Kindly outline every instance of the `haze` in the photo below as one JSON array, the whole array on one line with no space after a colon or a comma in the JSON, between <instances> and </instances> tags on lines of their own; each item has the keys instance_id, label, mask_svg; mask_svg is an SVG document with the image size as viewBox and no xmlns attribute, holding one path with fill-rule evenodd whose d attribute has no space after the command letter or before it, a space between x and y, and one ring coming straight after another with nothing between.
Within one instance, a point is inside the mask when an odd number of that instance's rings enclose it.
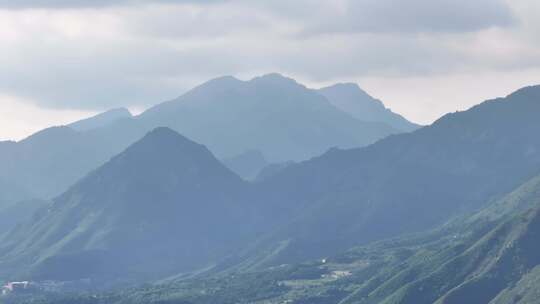
<instances>
[{"instance_id":1,"label":"haze","mask_svg":"<svg viewBox=\"0 0 540 304\"><path fill-rule=\"evenodd\" d=\"M243 79L270 72L280 72L314 88L337 82L355 82L372 95L380 99L390 108L416 123L429 124L444 113L464 109L485 99L506 95L522 86L539 83L540 69L540 4L533 0L443 0L436 2L425 0L403 1L390 0L250 1L237 0L225 1L128 1L75 1L1 0L0 5L0 139L21 139L44 127L66 123L115 107L127 107L137 112L163 101L175 98L194 86L217 76L230 75Z\"/></svg>"}]
</instances>

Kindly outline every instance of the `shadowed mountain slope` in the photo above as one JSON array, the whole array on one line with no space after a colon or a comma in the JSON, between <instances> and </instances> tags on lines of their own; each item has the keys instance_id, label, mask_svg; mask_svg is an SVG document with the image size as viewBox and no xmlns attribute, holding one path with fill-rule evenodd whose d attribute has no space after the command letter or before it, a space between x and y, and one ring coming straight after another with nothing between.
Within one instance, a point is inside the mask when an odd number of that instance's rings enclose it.
<instances>
[{"instance_id":1,"label":"shadowed mountain slope","mask_svg":"<svg viewBox=\"0 0 540 304\"><path fill-rule=\"evenodd\" d=\"M445 222L451 217L480 207L487 202L504 194L540 172L540 119L540 86L521 89L507 97L485 102L466 111L446 115L431 126L425 127L412 133L392 136L365 148L346 150L333 149L321 156L289 167L272 177L258 184L260 197L267 199L268 212L277 219L282 219L284 224L263 242L262 251L272 253L266 260L273 264L281 264L334 254L357 244L394 236L404 233L422 231Z\"/></svg>"},{"instance_id":2,"label":"shadowed mountain slope","mask_svg":"<svg viewBox=\"0 0 540 304\"><path fill-rule=\"evenodd\" d=\"M485 102L467 111L446 115L431 126L407 134L391 136L368 147L348 150L332 149L320 157L288 166L260 182L246 188L245 183L223 166L205 150L185 139L162 144L149 135L104 166L91 174L56 200L52 212L16 233L3 246L5 266L26 264L36 278L64 278L102 275L101 271L115 277L136 271L145 275L196 269L231 254L235 254L228 264L238 270L249 270L331 256L356 245L432 228L459 214L479 208L511 190L540 172L540 122L540 87L527 87L504 98ZM161 216L168 219L161 225L148 224L153 235L145 234L124 244L118 236L134 231L146 231L145 217L155 214L150 223ZM89 270L64 267L68 261L87 261L85 265L103 261L101 254L113 256L113 265L97 266ZM234 250L213 247L224 243L219 240L251 240L248 234L244 239L242 231L252 235L266 232L247 248L239 241ZM189 227L198 227L193 230L216 233L215 241L201 244L200 234L183 234ZM142 243L153 245L125 261L118 257ZM158 262L142 263L144 259L153 260L152 247L171 254ZM205 230L213 222L221 223L228 228L209 232ZM200 248L195 257L185 252L179 244L188 244L188 248ZM183 242L173 242L164 231L173 231ZM72 274L55 273L58 269L74 269ZM154 208L149 202L162 202L166 208ZM198 206L208 204L203 218ZM231 214L224 206L239 206ZM165 131L150 134L175 134L170 130ZM178 205L191 211L186 213L179 211ZM202 170L204 164L214 164L207 170ZM236 215L228 223L226 214ZM234 176L217 180L211 181L219 176ZM189 172L205 174L191 176ZM182 155L190 155L189 162ZM188 205L176 204L180 200Z\"/></svg>"},{"instance_id":3,"label":"shadowed mountain slope","mask_svg":"<svg viewBox=\"0 0 540 304\"><path fill-rule=\"evenodd\" d=\"M522 288L522 284L529 284L530 288L535 289L534 274L540 264L540 248L536 241L540 233L540 178L537 177L498 201L495 205L488 207L472 216L456 220L444 227L429 234L431 241L422 240L415 248L409 246L409 251L412 255L400 263L388 264L385 269L371 279L372 284L365 284L340 303L398 303L402 304L441 303L529 303L520 301L520 295L508 301L508 295ZM415 238L404 238L394 244L404 246Z\"/></svg>"},{"instance_id":4,"label":"shadowed mountain slope","mask_svg":"<svg viewBox=\"0 0 540 304\"><path fill-rule=\"evenodd\" d=\"M93 303L188 303L192 304L215 303L282 303L305 304L309 303L340 304L472 304L480 303L501 304L524 304L537 302L540 268L540 247L538 240L540 233L540 176L534 178L488 207L472 215L455 219L440 228L424 233L385 240L354 248L340 254L321 260L269 268L253 272L229 270L208 277L176 281L144 288L134 288L97 296L51 297L50 303Z\"/></svg>"},{"instance_id":5,"label":"shadowed mountain slope","mask_svg":"<svg viewBox=\"0 0 540 304\"><path fill-rule=\"evenodd\" d=\"M88 175L55 200L48 209L35 215L32 221L20 227L3 240L1 247L3 275L27 277L38 280L72 280L85 278L118 279L145 279L192 270L212 264L225 256L257 231L247 229L256 218L251 214L253 208L245 196L245 182L226 168L203 146L195 143L167 128L158 128L98 169Z\"/></svg>"}]
</instances>

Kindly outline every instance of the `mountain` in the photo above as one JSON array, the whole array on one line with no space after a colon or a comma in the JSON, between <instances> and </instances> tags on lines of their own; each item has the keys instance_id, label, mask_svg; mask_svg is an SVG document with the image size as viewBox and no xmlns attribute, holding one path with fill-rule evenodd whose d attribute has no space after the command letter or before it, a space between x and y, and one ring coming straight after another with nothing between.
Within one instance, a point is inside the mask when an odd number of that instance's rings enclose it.
<instances>
[{"instance_id":1,"label":"mountain","mask_svg":"<svg viewBox=\"0 0 540 304\"><path fill-rule=\"evenodd\" d=\"M0 249L2 277L29 278L35 280L57 280L62 281L89 278L96 284L122 279L127 281L160 277L205 267L224 257L234 248L256 233L251 222L259 219L252 215L252 205L245 197L246 183L225 167L204 147L167 128L157 128L108 162L79 181L66 192L55 199L48 209L37 213L30 222L19 226L3 240Z\"/></svg>"},{"instance_id":2,"label":"mountain","mask_svg":"<svg viewBox=\"0 0 540 304\"><path fill-rule=\"evenodd\" d=\"M537 177L497 202L495 206L487 208L470 217L459 219L436 231L426 234L437 240L427 241L421 238L416 238L416 248L409 246L410 256L401 263L390 263L372 279L375 283L357 290L344 300L342 304L355 303L447 303L529 303L523 294L515 294L509 299L508 295L520 289L524 284L533 289L540 282L532 280L540 263L540 248L535 241L540 233L540 177ZM408 237L394 243L394 248L401 246L407 247L406 243L415 238ZM500 212L502 207L506 212Z\"/></svg>"},{"instance_id":3,"label":"mountain","mask_svg":"<svg viewBox=\"0 0 540 304\"><path fill-rule=\"evenodd\" d=\"M243 227L249 232L265 233L249 246L239 245L234 251L235 269L248 270L260 269L268 266L294 263L331 256L357 245L409 233L424 231L446 222L450 218L481 207L488 202L508 192L540 172L540 121L536 118L540 110L540 86L522 89L506 97L485 102L466 111L446 115L432 125L410 133L391 136L365 148L343 150L335 148L316 158L290 165L271 176L244 189L238 201L251 215L237 221L248 225ZM61 223L63 218L93 223L89 218L84 220L77 215L65 215L63 210L80 210L65 207L86 197L93 202L101 202L119 194L99 188L84 187L80 184L56 201L60 215L44 222L43 228L34 228L41 235L49 235L46 231L52 227L68 227L75 224ZM10 256L20 257L23 252L49 252L43 248L58 248L52 243L32 242L32 248L26 248L21 240L30 238L25 234L13 234L15 248L5 247ZM151 189L133 185L131 192L138 199L150 195L157 197ZM132 174L97 179L108 180L112 189L123 189L128 186L116 184ZM212 209L208 214L217 216L224 211ZM199 223L209 223L196 216L190 216ZM164 164L160 170L166 173L170 166ZM114 216L115 222L122 222L124 217ZM198 192L192 196L194 202L202 194ZM254 219L255 224L243 223L246 219ZM219 195L215 190L207 190L211 195ZM121 157L115 157L111 163L115 164ZM71 235L67 230L58 235ZM73 235L67 239L79 240ZM127 201L126 196L117 202Z\"/></svg>"},{"instance_id":4,"label":"mountain","mask_svg":"<svg viewBox=\"0 0 540 304\"><path fill-rule=\"evenodd\" d=\"M465 303L516 304L536 303L540 284L540 247L537 242L540 231L540 176L537 176L482 210L466 216L457 218L439 228L418 234L389 239L350 249L343 253L320 260L268 268L254 272L238 272L230 270L204 278L183 280L142 288L134 288L92 297L90 303L188 303L192 304L215 303L270 303L403 304L461 304ZM84 296L68 297L49 303L79 303L80 299L90 299Z\"/></svg>"},{"instance_id":5,"label":"mountain","mask_svg":"<svg viewBox=\"0 0 540 304\"><path fill-rule=\"evenodd\" d=\"M288 78L276 74L272 74L246 81L242 81L231 77L223 77L206 82L174 100L156 105L140 115L132 117L126 109L116 109L66 126L52 127L41 131L19 142L0 142L0 180L6 180L20 188L32 189L32 197L49 199L61 193L91 170L103 164L156 127L167 126L184 135L206 145L221 159L227 159L251 150L259 150L270 163L293 160L303 160L317 155L334 146L345 147L355 147L369 144L390 134L400 132L383 123L360 121L334 107L321 95Z\"/></svg>"},{"instance_id":6,"label":"mountain","mask_svg":"<svg viewBox=\"0 0 540 304\"><path fill-rule=\"evenodd\" d=\"M374 98L369 95L354 83L341 83L317 90L317 92L326 97L331 104L343 111L362 121L372 121L383 122L396 129L405 132L409 132L418 129L420 126L409 121L400 115L393 112L389 109L385 107L381 101Z\"/></svg>"},{"instance_id":7,"label":"mountain","mask_svg":"<svg viewBox=\"0 0 540 304\"><path fill-rule=\"evenodd\" d=\"M250 252L247 264L256 267L297 262L335 254L352 246L403 234L424 231L443 223L452 217L481 207L488 202L506 193L540 172L540 119L540 86L522 89L506 97L485 102L466 111L446 115L432 125L407 134L391 136L365 148L344 150L333 149L319 157L287 167L279 173L257 184L257 195L266 201L268 216L276 220L278 228L259 241L254 252Z\"/></svg>"},{"instance_id":8,"label":"mountain","mask_svg":"<svg viewBox=\"0 0 540 304\"><path fill-rule=\"evenodd\" d=\"M270 266L294 263L331 256L354 246L404 234L425 231L468 211L475 210L506 193L540 172L540 121L536 118L540 110L540 86L522 89L506 97L485 102L466 111L446 115L432 125L410 133L390 136L368 147L344 150L335 148L316 158L290 165L267 178L251 185L244 182L212 157L207 157L218 169L206 172L205 177L180 179L171 171L177 161L172 155L181 155L182 148L170 149L168 142L159 145L146 138L133 147L152 146L151 153L133 153L144 149L130 148L84 179L55 201L53 211L13 234L3 244L3 259L6 263L0 268L10 273L11 267L28 271L37 278L61 279L85 276L103 277L103 269L115 271L114 277L136 272L144 274L136 278L165 273L167 268L173 274L198 268L229 255L228 262L241 271L261 269ZM205 207L207 217L185 213L186 221L203 231L210 223L221 222L220 216L230 211L219 209L225 201L236 202L237 209L230 213L240 216L223 225L221 239L232 238L230 248L213 248L222 242L211 242L205 247L198 242L200 234L185 235L175 231L184 230L169 221L155 227L156 231L174 231L192 248L206 248L198 252L196 258L189 256L167 239L150 239L147 234L124 245L113 237L127 231L140 231L132 222L144 215L151 216L153 211L141 207L160 200L171 202L186 195L181 189L188 189L188 209L197 205L209 195L217 206ZM136 256L121 263L112 258L113 265L105 264L92 270L67 267L66 261L88 261L87 266L101 261L102 253L114 257L135 248L142 243L185 257L172 263L166 256L158 262L142 263L143 259L153 260L151 253L141 250L140 260ZM225 179L197 190L219 174L220 169L234 177L234 183ZM185 181L162 190L161 180ZM119 127L92 130L111 136L111 129L123 134ZM139 119L116 122L130 130ZM171 206L158 216L177 215L178 211ZM232 242L245 233L261 236L254 240L247 236L237 243ZM162 159L156 168L147 167L148 159ZM119 166L126 153L133 156L125 167ZM58 269L72 269L72 274L55 273ZM58 133L69 135L76 131L59 129ZM208 155L209 151L198 149L197 155ZM141 212L131 213L128 204ZM25 261L38 261L23 267ZM174 112L176 104L172 102L170 112ZM178 161L183 167L189 161ZM196 166L204 162L189 162Z\"/></svg>"},{"instance_id":9,"label":"mountain","mask_svg":"<svg viewBox=\"0 0 540 304\"><path fill-rule=\"evenodd\" d=\"M449 303L513 303L534 298L540 262L538 248L540 173L540 86L522 88L504 98L487 101L466 111L446 115L433 124L410 133L390 136L367 147L346 150L335 148L318 157L292 164L255 183L246 183L221 164L206 150L168 129L158 129L91 174L54 201L52 207L35 216L33 224L23 225L3 241L0 249L1 275L60 280L85 278L134 280L171 278L164 284L90 297L87 303L262 303ZM181 213L175 208L179 197L183 203Z\"/></svg>"},{"instance_id":10,"label":"mountain","mask_svg":"<svg viewBox=\"0 0 540 304\"><path fill-rule=\"evenodd\" d=\"M261 151L269 162L279 162L293 160L303 160L321 154L331 147L337 146L345 148L363 146L399 131L381 122L367 122L359 120L333 106L321 95L289 78L276 74L269 74L245 82L232 77L217 78L197 87L174 100L160 104L142 113L138 118L146 124L151 126L160 125L167 126L199 142L205 143L219 158L227 158L253 149Z\"/></svg>"},{"instance_id":11,"label":"mountain","mask_svg":"<svg viewBox=\"0 0 540 304\"><path fill-rule=\"evenodd\" d=\"M121 119L132 118L132 114L125 108L115 108L107 111L85 119L77 121L68 125L72 129L78 131L86 131L106 126L112 123Z\"/></svg>"},{"instance_id":12,"label":"mountain","mask_svg":"<svg viewBox=\"0 0 540 304\"><path fill-rule=\"evenodd\" d=\"M239 155L229 158L222 160L223 164L227 167L232 171L236 173L245 180L254 180L262 169L266 167L268 164L264 156L260 151L256 150L249 150Z\"/></svg>"}]
</instances>

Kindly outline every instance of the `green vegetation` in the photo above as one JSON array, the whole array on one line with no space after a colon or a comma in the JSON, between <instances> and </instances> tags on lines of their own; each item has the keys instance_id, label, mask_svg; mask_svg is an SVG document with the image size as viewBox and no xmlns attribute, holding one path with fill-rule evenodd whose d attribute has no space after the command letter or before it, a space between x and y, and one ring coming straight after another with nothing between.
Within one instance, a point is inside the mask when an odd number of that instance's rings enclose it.
<instances>
[{"instance_id":1,"label":"green vegetation","mask_svg":"<svg viewBox=\"0 0 540 304\"><path fill-rule=\"evenodd\" d=\"M540 119L540 86L521 90L505 98L486 102L467 111L447 115L432 125L408 134L391 136L368 147L348 150L333 149L311 160L288 165L253 183L247 183L224 166L204 147L167 128L158 128L76 184L33 217L31 221L5 237L0 245L0 274L10 278L28 278L35 281L91 281L92 292L68 294L65 290L46 289L35 295L9 295L13 303L183 303L187 304L232 303L268 304L273 303L405 304L526 303L537 294L529 289L537 283L540 260ZM187 95L204 104L209 94L223 93L223 80L227 88L236 88L238 81L228 78L207 84ZM249 82L274 92L275 84L296 92L298 84L274 75ZM161 110L170 113L184 107L174 103L164 104ZM132 287L143 282L153 283L140 287ZM96 292L112 286L119 289ZM231 94L252 94L232 90Z\"/></svg>"},{"instance_id":2,"label":"green vegetation","mask_svg":"<svg viewBox=\"0 0 540 304\"><path fill-rule=\"evenodd\" d=\"M55 296L51 295L34 298L26 303L118 303L188 303L193 304L228 303L280 303L401 304L443 303L447 304L478 303L530 303L538 294L537 284L540 277L540 244L537 240L540 233L540 177L537 177L493 204L471 216L458 218L440 228L429 232L382 241L351 249L337 256L314 262L274 267L259 271L238 271L232 268L210 276L188 279L94 295ZM508 207L505 212L500 212L503 207Z\"/></svg>"}]
</instances>

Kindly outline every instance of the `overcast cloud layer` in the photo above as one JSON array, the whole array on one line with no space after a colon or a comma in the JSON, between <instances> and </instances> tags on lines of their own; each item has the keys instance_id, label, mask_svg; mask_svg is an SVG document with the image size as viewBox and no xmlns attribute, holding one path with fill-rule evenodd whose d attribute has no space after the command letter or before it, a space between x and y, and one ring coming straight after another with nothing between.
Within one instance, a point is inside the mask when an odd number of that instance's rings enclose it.
<instances>
[{"instance_id":1,"label":"overcast cloud layer","mask_svg":"<svg viewBox=\"0 0 540 304\"><path fill-rule=\"evenodd\" d=\"M147 1L143 0L56 0L0 0L0 104L11 109L0 111L0 138L20 137L45 125L36 123L15 129L6 123L2 113L18 113L22 117L28 113L64 113L54 116L77 118L81 115L120 106L143 108L174 97L201 82L222 75L233 75L244 78L270 72L284 73L314 87L340 81L355 81L395 110L420 123L429 123L445 112L462 109L487 98L506 94L523 85L540 83L540 4L535 0L298 0L213 0L202 1L176 0Z\"/></svg>"}]
</instances>

